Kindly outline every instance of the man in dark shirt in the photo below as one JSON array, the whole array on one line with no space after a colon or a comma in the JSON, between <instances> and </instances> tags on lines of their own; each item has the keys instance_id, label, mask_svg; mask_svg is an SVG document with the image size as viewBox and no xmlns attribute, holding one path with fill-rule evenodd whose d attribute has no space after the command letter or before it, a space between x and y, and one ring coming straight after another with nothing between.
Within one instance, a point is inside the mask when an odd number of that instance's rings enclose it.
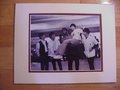
<instances>
[{"instance_id":1,"label":"man in dark shirt","mask_svg":"<svg viewBox=\"0 0 120 90\"><path fill-rule=\"evenodd\" d=\"M48 64L49 66L48 61L48 53L47 42L45 40L45 35L43 33L39 33L39 36L40 40L37 44L36 46L37 56L39 57L41 64L41 70L48 70Z\"/></svg>"}]
</instances>

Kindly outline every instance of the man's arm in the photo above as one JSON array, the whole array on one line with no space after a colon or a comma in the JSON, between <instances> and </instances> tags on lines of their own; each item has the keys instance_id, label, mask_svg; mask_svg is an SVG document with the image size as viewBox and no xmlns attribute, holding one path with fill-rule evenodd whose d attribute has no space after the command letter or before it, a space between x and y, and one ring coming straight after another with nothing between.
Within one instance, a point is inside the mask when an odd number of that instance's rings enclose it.
<instances>
[{"instance_id":1,"label":"man's arm","mask_svg":"<svg viewBox=\"0 0 120 90\"><path fill-rule=\"evenodd\" d=\"M98 47L98 44L97 44L93 46L92 49L94 49Z\"/></svg>"},{"instance_id":2,"label":"man's arm","mask_svg":"<svg viewBox=\"0 0 120 90\"><path fill-rule=\"evenodd\" d=\"M36 50L37 56L40 56L39 50L40 48L40 44L38 42L36 45Z\"/></svg>"},{"instance_id":3,"label":"man's arm","mask_svg":"<svg viewBox=\"0 0 120 90\"><path fill-rule=\"evenodd\" d=\"M92 40L94 44L94 46L90 49L92 50L98 47L98 41L94 38L96 37L91 38L94 40Z\"/></svg>"}]
</instances>

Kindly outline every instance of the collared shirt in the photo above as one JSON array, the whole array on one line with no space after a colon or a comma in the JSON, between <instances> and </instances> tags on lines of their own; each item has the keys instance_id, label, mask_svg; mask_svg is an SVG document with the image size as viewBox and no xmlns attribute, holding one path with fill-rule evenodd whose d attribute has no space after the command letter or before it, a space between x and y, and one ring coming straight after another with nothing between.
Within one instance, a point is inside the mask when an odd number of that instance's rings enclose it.
<instances>
[{"instance_id":1,"label":"collared shirt","mask_svg":"<svg viewBox=\"0 0 120 90\"><path fill-rule=\"evenodd\" d=\"M55 52L58 48L60 44L59 40L56 38L54 39L56 40L53 40L49 38L47 39L48 47L48 56L54 56L55 54Z\"/></svg>"},{"instance_id":2,"label":"collared shirt","mask_svg":"<svg viewBox=\"0 0 120 90\"><path fill-rule=\"evenodd\" d=\"M84 37L83 39L83 44L84 44L85 51L84 52L87 58L94 57L95 56L95 49L92 49L93 46L99 43L97 41L95 38L93 34L89 34L87 38ZM92 50L91 49L92 49Z\"/></svg>"},{"instance_id":3,"label":"collared shirt","mask_svg":"<svg viewBox=\"0 0 120 90\"><path fill-rule=\"evenodd\" d=\"M36 45L36 52L39 57L40 55L39 51L40 47L40 45L39 41ZM46 41L45 40L41 40L40 38L40 40L44 46L45 48L45 52L49 51L47 49Z\"/></svg>"},{"instance_id":4,"label":"collared shirt","mask_svg":"<svg viewBox=\"0 0 120 90\"><path fill-rule=\"evenodd\" d=\"M79 29L75 29L71 34L73 37L73 39L81 40L81 38L80 34L83 33L82 29L78 28Z\"/></svg>"}]
</instances>

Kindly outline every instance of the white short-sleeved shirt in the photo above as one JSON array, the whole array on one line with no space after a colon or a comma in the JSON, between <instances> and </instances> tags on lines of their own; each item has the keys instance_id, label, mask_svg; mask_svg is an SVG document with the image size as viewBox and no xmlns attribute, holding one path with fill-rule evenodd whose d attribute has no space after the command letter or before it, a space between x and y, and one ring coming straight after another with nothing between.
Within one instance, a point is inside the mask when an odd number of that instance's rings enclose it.
<instances>
[{"instance_id":1,"label":"white short-sleeved shirt","mask_svg":"<svg viewBox=\"0 0 120 90\"><path fill-rule=\"evenodd\" d=\"M60 44L59 40L56 38L54 39L56 40L53 40L49 38L47 39L48 47L48 56L54 56L55 54L55 52L58 48Z\"/></svg>"},{"instance_id":2,"label":"white short-sleeved shirt","mask_svg":"<svg viewBox=\"0 0 120 90\"><path fill-rule=\"evenodd\" d=\"M82 29L78 28L79 29L74 29L74 30L71 34L73 38L74 39L81 40L81 38L80 34L83 33Z\"/></svg>"},{"instance_id":3,"label":"white short-sleeved shirt","mask_svg":"<svg viewBox=\"0 0 120 90\"><path fill-rule=\"evenodd\" d=\"M93 34L89 34L88 37L89 38L83 38L83 42L85 50L84 52L87 58L94 57L95 55L95 50L94 48L91 52L90 50L94 45L98 44L98 43Z\"/></svg>"}]
</instances>

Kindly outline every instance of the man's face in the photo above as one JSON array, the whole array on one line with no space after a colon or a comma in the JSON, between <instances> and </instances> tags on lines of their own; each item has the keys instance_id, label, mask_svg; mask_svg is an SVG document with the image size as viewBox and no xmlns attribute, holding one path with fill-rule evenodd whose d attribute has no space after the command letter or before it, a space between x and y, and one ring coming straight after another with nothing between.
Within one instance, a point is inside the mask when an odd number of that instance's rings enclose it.
<instances>
[{"instance_id":1,"label":"man's face","mask_svg":"<svg viewBox=\"0 0 120 90\"><path fill-rule=\"evenodd\" d=\"M83 34L86 38L87 34L86 31L85 33L84 31Z\"/></svg>"},{"instance_id":2,"label":"man's face","mask_svg":"<svg viewBox=\"0 0 120 90\"><path fill-rule=\"evenodd\" d=\"M84 32L83 32L83 34L87 39L88 33Z\"/></svg>"},{"instance_id":3,"label":"man's face","mask_svg":"<svg viewBox=\"0 0 120 90\"><path fill-rule=\"evenodd\" d=\"M45 39L45 35L43 35L42 37L43 41Z\"/></svg>"},{"instance_id":4,"label":"man's face","mask_svg":"<svg viewBox=\"0 0 120 90\"><path fill-rule=\"evenodd\" d=\"M63 33L66 34L68 32L65 30L63 30Z\"/></svg>"},{"instance_id":5,"label":"man's face","mask_svg":"<svg viewBox=\"0 0 120 90\"><path fill-rule=\"evenodd\" d=\"M69 27L73 30L76 28L73 26Z\"/></svg>"},{"instance_id":6,"label":"man's face","mask_svg":"<svg viewBox=\"0 0 120 90\"><path fill-rule=\"evenodd\" d=\"M55 34L53 34L51 38L54 40L55 38Z\"/></svg>"}]
</instances>

